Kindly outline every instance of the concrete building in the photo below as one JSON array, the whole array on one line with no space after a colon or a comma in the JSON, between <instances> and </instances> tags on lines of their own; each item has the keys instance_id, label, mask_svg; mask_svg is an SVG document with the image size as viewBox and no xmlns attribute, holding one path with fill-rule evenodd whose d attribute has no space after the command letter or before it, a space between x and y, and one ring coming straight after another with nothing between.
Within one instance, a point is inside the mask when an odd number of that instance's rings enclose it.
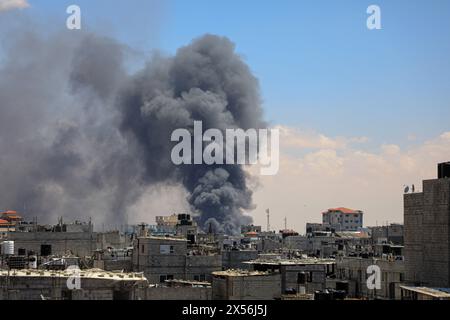
<instances>
[{"instance_id":1,"label":"concrete building","mask_svg":"<svg viewBox=\"0 0 450 320\"><path fill-rule=\"evenodd\" d=\"M244 225L246 226L241 226L241 234L245 234L249 232L254 232L258 234L262 232L262 228L261 226L249 225Z\"/></svg>"},{"instance_id":2,"label":"concrete building","mask_svg":"<svg viewBox=\"0 0 450 320\"><path fill-rule=\"evenodd\" d=\"M450 167L450 163L438 165L439 171L438 179L428 180L423 181L423 192L417 193L409 193L404 195L404 250L406 269L406 280L411 283L417 286L438 287L450 287L450 173L443 169Z\"/></svg>"},{"instance_id":3,"label":"concrete building","mask_svg":"<svg viewBox=\"0 0 450 320\"><path fill-rule=\"evenodd\" d=\"M392 243L398 245L403 245L404 241L404 237L403 236L404 232L404 228L403 224L394 223L386 226L381 226L369 227L370 232L372 241L372 243L384 243L382 242Z\"/></svg>"},{"instance_id":4,"label":"concrete building","mask_svg":"<svg viewBox=\"0 0 450 320\"><path fill-rule=\"evenodd\" d=\"M150 226L151 234L155 236L163 236L167 235L180 236L185 238L189 240L189 242L194 243L196 242L196 237L198 233L198 227L196 222L192 218L190 214L175 214L168 216L156 216L156 226Z\"/></svg>"},{"instance_id":5,"label":"concrete building","mask_svg":"<svg viewBox=\"0 0 450 320\"><path fill-rule=\"evenodd\" d=\"M155 221L156 219L156 225L159 227L169 227L174 229L178 222L178 215L176 214L172 214L174 215L166 216L156 216Z\"/></svg>"},{"instance_id":6,"label":"concrete building","mask_svg":"<svg viewBox=\"0 0 450 320\"><path fill-rule=\"evenodd\" d=\"M258 257L258 251L254 250L223 250L222 253L222 267L224 270L233 269L242 269L244 270L249 268L250 266L244 262L257 259Z\"/></svg>"},{"instance_id":7,"label":"concrete building","mask_svg":"<svg viewBox=\"0 0 450 320\"><path fill-rule=\"evenodd\" d=\"M341 257L337 259L336 274L336 280L339 282L347 282L347 286L348 296L354 298L389 299L400 299L400 286L404 281L405 266L403 260L398 260L393 257L388 259L352 257ZM377 290L369 290L367 286L367 268L372 265L376 265L380 267L381 275L381 289ZM334 288L331 280L328 287Z\"/></svg>"},{"instance_id":8,"label":"concrete building","mask_svg":"<svg viewBox=\"0 0 450 320\"><path fill-rule=\"evenodd\" d=\"M182 280L167 280L164 285L152 285L147 288L146 293L145 300L212 300L212 290L211 283L207 282L190 281Z\"/></svg>"},{"instance_id":9,"label":"concrete building","mask_svg":"<svg viewBox=\"0 0 450 320\"><path fill-rule=\"evenodd\" d=\"M282 294L294 292L311 294L317 291L322 291L326 289L326 281L327 277L334 276L336 263L334 259L319 259L315 258L297 259L285 259L281 258L267 259L261 258L259 259L247 262L247 263L252 265L254 271L271 272L278 272L281 276L281 286Z\"/></svg>"},{"instance_id":10,"label":"concrete building","mask_svg":"<svg viewBox=\"0 0 450 320\"><path fill-rule=\"evenodd\" d=\"M150 283L163 283L167 280L177 279L182 280L211 281L211 272L222 270L222 255L216 254L212 251L188 248L186 239L182 238L156 237L140 237L134 241L133 255L132 260L133 266L133 270L143 272Z\"/></svg>"},{"instance_id":11,"label":"concrete building","mask_svg":"<svg viewBox=\"0 0 450 320\"><path fill-rule=\"evenodd\" d=\"M79 270L80 282L80 289L69 290L67 284L69 277L73 277L73 273L66 271L21 270L17 271L0 271L0 300L138 300L145 296L145 291L148 286L148 282L142 274L127 273L115 273L98 270Z\"/></svg>"},{"instance_id":12,"label":"concrete building","mask_svg":"<svg viewBox=\"0 0 450 320\"><path fill-rule=\"evenodd\" d=\"M212 280L212 294L213 300L272 300L281 297L281 280L280 273L276 272L246 271L240 270L228 270L226 271L214 272Z\"/></svg>"},{"instance_id":13,"label":"concrete building","mask_svg":"<svg viewBox=\"0 0 450 320\"><path fill-rule=\"evenodd\" d=\"M306 234L309 235L313 233L313 232L320 231L331 231L331 229L329 227L325 226L321 223L306 223Z\"/></svg>"},{"instance_id":14,"label":"concrete building","mask_svg":"<svg viewBox=\"0 0 450 320\"><path fill-rule=\"evenodd\" d=\"M1 212L0 215L0 239L5 239L7 238L9 233L14 232L18 229L18 225L23 222L23 218L15 211L7 210L9 211Z\"/></svg>"},{"instance_id":15,"label":"concrete building","mask_svg":"<svg viewBox=\"0 0 450 320\"><path fill-rule=\"evenodd\" d=\"M322 220L324 227L330 228L331 230L338 231L355 231L363 227L363 212L360 210L355 210L342 207L337 208L332 208L322 213Z\"/></svg>"},{"instance_id":16,"label":"concrete building","mask_svg":"<svg viewBox=\"0 0 450 320\"><path fill-rule=\"evenodd\" d=\"M371 237L368 233L361 230L362 231L344 231L335 233L335 243L337 247L338 252L344 255L358 255L364 253L372 253Z\"/></svg>"},{"instance_id":17,"label":"concrete building","mask_svg":"<svg viewBox=\"0 0 450 320\"><path fill-rule=\"evenodd\" d=\"M69 254L81 257L92 255L93 251L97 249L97 233L93 231L93 227L92 223L82 223L76 222L72 224L58 224L47 229L41 226L29 232L9 232L7 239L15 243L15 254L21 249L27 252L32 251L40 256L65 255Z\"/></svg>"},{"instance_id":18,"label":"concrete building","mask_svg":"<svg viewBox=\"0 0 450 320\"><path fill-rule=\"evenodd\" d=\"M308 241L309 241L307 236L299 235L297 236L290 236L283 239L283 248L290 250L296 250L305 252L307 250L308 246Z\"/></svg>"}]
</instances>

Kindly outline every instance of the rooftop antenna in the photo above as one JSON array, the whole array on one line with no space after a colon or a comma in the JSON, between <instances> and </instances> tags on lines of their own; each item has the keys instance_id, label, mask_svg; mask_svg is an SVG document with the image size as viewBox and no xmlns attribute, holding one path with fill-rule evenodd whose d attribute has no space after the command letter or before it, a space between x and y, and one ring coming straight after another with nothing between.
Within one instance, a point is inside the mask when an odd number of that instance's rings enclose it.
<instances>
[{"instance_id":1,"label":"rooftop antenna","mask_svg":"<svg viewBox=\"0 0 450 320\"><path fill-rule=\"evenodd\" d=\"M267 217L267 230L269 233L270 229L270 210L268 209L266 209Z\"/></svg>"},{"instance_id":2,"label":"rooftop antenna","mask_svg":"<svg viewBox=\"0 0 450 320\"><path fill-rule=\"evenodd\" d=\"M284 220L284 229L287 230L287 217L285 217Z\"/></svg>"}]
</instances>

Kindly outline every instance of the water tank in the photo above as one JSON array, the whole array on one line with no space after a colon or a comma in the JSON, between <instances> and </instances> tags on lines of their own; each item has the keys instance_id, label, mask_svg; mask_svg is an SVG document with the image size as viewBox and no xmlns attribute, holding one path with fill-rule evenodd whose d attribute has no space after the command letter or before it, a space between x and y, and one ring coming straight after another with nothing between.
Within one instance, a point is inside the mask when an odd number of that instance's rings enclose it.
<instances>
[{"instance_id":1,"label":"water tank","mask_svg":"<svg viewBox=\"0 0 450 320\"><path fill-rule=\"evenodd\" d=\"M37 260L38 260L36 255L32 255L28 257L28 265L29 269L37 269Z\"/></svg>"},{"instance_id":2,"label":"water tank","mask_svg":"<svg viewBox=\"0 0 450 320\"><path fill-rule=\"evenodd\" d=\"M2 247L1 245L2 251L2 255L14 255L14 241L5 241L3 242L2 243Z\"/></svg>"},{"instance_id":3,"label":"water tank","mask_svg":"<svg viewBox=\"0 0 450 320\"><path fill-rule=\"evenodd\" d=\"M438 164L438 179L450 178L450 162L445 162L447 163L442 163Z\"/></svg>"}]
</instances>

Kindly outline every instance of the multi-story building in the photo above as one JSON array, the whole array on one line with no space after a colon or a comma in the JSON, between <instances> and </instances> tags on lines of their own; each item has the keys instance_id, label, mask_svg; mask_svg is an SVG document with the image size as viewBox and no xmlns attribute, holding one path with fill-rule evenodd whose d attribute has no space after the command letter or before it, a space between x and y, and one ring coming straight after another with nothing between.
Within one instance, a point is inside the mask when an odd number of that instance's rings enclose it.
<instances>
[{"instance_id":1,"label":"multi-story building","mask_svg":"<svg viewBox=\"0 0 450 320\"><path fill-rule=\"evenodd\" d=\"M305 293L313 293L316 291L322 291L326 289L326 283L327 277L334 276L336 263L334 259L320 259L314 258L298 259L268 258L260 258L246 263L252 265L254 271L267 272L279 272L281 276L281 290L283 294L295 291Z\"/></svg>"},{"instance_id":2,"label":"multi-story building","mask_svg":"<svg viewBox=\"0 0 450 320\"><path fill-rule=\"evenodd\" d=\"M371 234L371 238L373 243L381 243L386 242L395 244L402 245L404 240L403 237L404 229L403 224L394 223L389 225L384 226L380 226L370 227L369 228Z\"/></svg>"},{"instance_id":3,"label":"multi-story building","mask_svg":"<svg viewBox=\"0 0 450 320\"><path fill-rule=\"evenodd\" d=\"M384 299L400 299L401 293L400 285L405 281L404 275L405 271L404 260L393 257L383 258L385 259L377 258L345 257L340 257L337 261L336 281L341 282L347 282L348 297L359 298ZM380 269L380 281L381 287L378 289L369 289L367 285L368 273L367 275L368 266L377 265Z\"/></svg>"},{"instance_id":4,"label":"multi-story building","mask_svg":"<svg viewBox=\"0 0 450 320\"><path fill-rule=\"evenodd\" d=\"M450 287L450 163L443 163L438 166L438 178L430 180L423 181L423 192L417 193L408 193L404 195L404 250L406 269L406 280L416 285L432 287Z\"/></svg>"},{"instance_id":5,"label":"multi-story building","mask_svg":"<svg viewBox=\"0 0 450 320\"><path fill-rule=\"evenodd\" d=\"M340 207L338 208L332 208L322 213L323 225L335 231L355 231L363 227L363 212L360 210L355 210L347 208Z\"/></svg>"},{"instance_id":6,"label":"multi-story building","mask_svg":"<svg viewBox=\"0 0 450 320\"><path fill-rule=\"evenodd\" d=\"M155 237L140 237L135 240L132 258L133 270L143 272L150 283L163 283L167 280L177 279L181 280L210 281L212 272L222 270L222 255L196 250L188 249L187 240L183 238Z\"/></svg>"},{"instance_id":7,"label":"multi-story building","mask_svg":"<svg viewBox=\"0 0 450 320\"><path fill-rule=\"evenodd\" d=\"M19 254L19 252L33 252L38 255L44 257L56 255L65 255L70 254L82 257L92 255L93 251L97 249L97 234L93 229L93 225L91 222L85 223L77 222L65 224L61 220L57 225L51 226L42 226L34 224L28 232L24 231L9 232L7 240L15 242L15 254Z\"/></svg>"}]
</instances>

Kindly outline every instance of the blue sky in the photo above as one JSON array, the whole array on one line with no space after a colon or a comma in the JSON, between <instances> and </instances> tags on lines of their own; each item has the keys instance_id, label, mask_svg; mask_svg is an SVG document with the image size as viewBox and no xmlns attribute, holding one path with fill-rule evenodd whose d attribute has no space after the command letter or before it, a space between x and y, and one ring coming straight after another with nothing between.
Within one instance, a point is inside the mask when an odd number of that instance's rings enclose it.
<instances>
[{"instance_id":1,"label":"blue sky","mask_svg":"<svg viewBox=\"0 0 450 320\"><path fill-rule=\"evenodd\" d=\"M30 0L31 8L25 12L64 28L67 15L64 8L76 2L82 9L84 27L113 35L128 44L145 52L157 49L170 53L204 33L220 34L228 37L236 43L238 51L245 59L259 79L267 117L272 123L306 128L332 136L367 136L373 147L387 142L402 145L418 143L450 130L450 0L399 0L391 1L369 0L316 1L206 0L128 0L80 0L74 1ZM383 29L371 31L366 28L367 7L374 3L381 7ZM410 135L417 136L417 141L408 141Z\"/></svg>"}]
</instances>

